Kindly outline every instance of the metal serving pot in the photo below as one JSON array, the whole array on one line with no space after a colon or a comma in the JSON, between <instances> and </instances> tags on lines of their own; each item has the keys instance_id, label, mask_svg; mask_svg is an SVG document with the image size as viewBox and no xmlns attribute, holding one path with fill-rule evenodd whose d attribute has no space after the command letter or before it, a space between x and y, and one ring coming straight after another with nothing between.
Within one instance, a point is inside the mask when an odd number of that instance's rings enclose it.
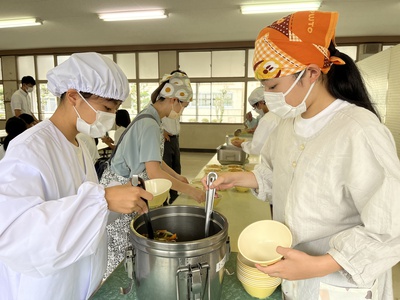
<instances>
[{"instance_id":1,"label":"metal serving pot","mask_svg":"<svg viewBox=\"0 0 400 300\"><path fill-rule=\"evenodd\" d=\"M226 218L217 212L213 212L210 227L209 236L205 238L205 208L190 206L169 206L155 209L149 212L154 230L164 229L177 234L178 238L177 242L167 242L148 239L141 234L146 234L146 227L142 216L136 217L131 223L130 239L133 246L132 252L127 254L125 265L129 277L135 281L137 299L141 300L150 299L178 300L183 299L198 299L215 300L220 299L225 268L225 262L229 259L230 247L228 233L228 223ZM133 266L128 265L130 255Z\"/></svg>"}]
</instances>

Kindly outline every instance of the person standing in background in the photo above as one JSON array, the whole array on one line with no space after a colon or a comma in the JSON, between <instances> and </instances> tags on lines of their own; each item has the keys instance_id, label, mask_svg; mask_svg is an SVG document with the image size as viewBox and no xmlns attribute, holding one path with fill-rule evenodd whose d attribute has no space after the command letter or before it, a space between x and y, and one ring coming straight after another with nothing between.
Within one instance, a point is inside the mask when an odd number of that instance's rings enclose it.
<instances>
[{"instance_id":1,"label":"person standing in background","mask_svg":"<svg viewBox=\"0 0 400 300\"><path fill-rule=\"evenodd\" d=\"M32 112L32 103L29 94L32 93L33 89L36 84L35 79L31 76L24 76L21 80L21 86L18 90L14 92L11 98L11 107L13 115L19 117L20 114L24 113L32 115L36 122L38 122L37 118L36 118Z\"/></svg>"},{"instance_id":2,"label":"person standing in background","mask_svg":"<svg viewBox=\"0 0 400 300\"><path fill-rule=\"evenodd\" d=\"M34 118L31 114L23 113L19 115L19 118L23 120L24 120L27 125L27 128L31 128L32 127L36 124L38 123L34 121L36 120Z\"/></svg>"},{"instance_id":3,"label":"person standing in background","mask_svg":"<svg viewBox=\"0 0 400 300\"><path fill-rule=\"evenodd\" d=\"M181 174L180 149L179 143L180 123L180 119L172 119L167 117L163 117L161 121L162 121L162 125L164 137L164 146L163 161L172 169L178 174ZM178 196L178 192L176 190L170 189L170 199L166 201L165 205L172 204Z\"/></svg>"},{"instance_id":4,"label":"person standing in background","mask_svg":"<svg viewBox=\"0 0 400 300\"><path fill-rule=\"evenodd\" d=\"M160 178L167 179L172 182L172 188L191 197L200 203L205 201L205 192L189 184L187 178L175 172L163 161L164 141L163 131L161 125L161 118L166 117L179 120L182 113L192 100L193 94L189 78L185 73L178 71L171 74L165 74L157 88L151 93L151 103L137 115L132 124L125 132L109 164L101 176L100 183L105 186L115 182L126 183L132 175L137 175L145 180ZM130 230L130 223L135 214L123 214L111 224L107 226L108 238L108 264L105 278L112 272L125 257L125 249L131 244L126 235Z\"/></svg>"},{"instance_id":5,"label":"person standing in background","mask_svg":"<svg viewBox=\"0 0 400 300\"><path fill-rule=\"evenodd\" d=\"M131 121L130 116L128 111L124 109L119 109L116 113L116 117L115 121L117 126L117 128L114 135L114 141L111 137L107 136L102 137L102 141L111 149L113 150L118 142L122 134L129 125Z\"/></svg>"},{"instance_id":6,"label":"person standing in background","mask_svg":"<svg viewBox=\"0 0 400 300\"><path fill-rule=\"evenodd\" d=\"M277 126L281 118L273 113L269 112L268 108L264 100L264 87L258 87L251 93L248 99L249 104L256 110L258 114L262 116L262 117L259 121L251 141L245 141L241 139L232 140L232 144L237 147L242 148L244 152L253 155L260 155L261 150L269 136Z\"/></svg>"},{"instance_id":7,"label":"person standing in background","mask_svg":"<svg viewBox=\"0 0 400 300\"><path fill-rule=\"evenodd\" d=\"M254 133L255 130L258 124L259 118L258 120L259 115L257 118L254 118L251 111L250 111L246 113L244 125L245 127L245 131L248 133Z\"/></svg>"},{"instance_id":8,"label":"person standing in background","mask_svg":"<svg viewBox=\"0 0 400 300\"><path fill-rule=\"evenodd\" d=\"M5 154L9 144L12 140L27 129L28 127L25 121L20 118L14 116L14 117L9 118L6 122L5 128L7 135L4 140L2 144L0 144L0 161L4 156Z\"/></svg>"}]
</instances>

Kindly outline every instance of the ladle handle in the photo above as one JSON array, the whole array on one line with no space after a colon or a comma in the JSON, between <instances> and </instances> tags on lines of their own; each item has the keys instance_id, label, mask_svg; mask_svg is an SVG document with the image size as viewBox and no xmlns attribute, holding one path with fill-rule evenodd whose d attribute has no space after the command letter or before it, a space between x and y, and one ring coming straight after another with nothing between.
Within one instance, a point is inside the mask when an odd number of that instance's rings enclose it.
<instances>
[{"instance_id":1,"label":"ladle handle","mask_svg":"<svg viewBox=\"0 0 400 300\"><path fill-rule=\"evenodd\" d=\"M149 240L150 239L154 239L154 232L149 214L148 213L144 213L143 216L147 230ZM131 180L132 185L135 185L144 189L145 191L146 189L144 180L140 177L136 175L132 177ZM141 197L141 198L145 203L149 211L149 207L147 199Z\"/></svg>"},{"instance_id":2,"label":"ladle handle","mask_svg":"<svg viewBox=\"0 0 400 300\"><path fill-rule=\"evenodd\" d=\"M206 217L205 224L205 237L209 237L209 231L210 227L211 217L213 211L213 207L215 194L215 189L216 188L212 189L209 188L207 191L206 196L205 213ZM218 175L214 172L210 172L207 176L207 180L206 182L208 187L210 187L212 183L217 179Z\"/></svg>"}]
</instances>

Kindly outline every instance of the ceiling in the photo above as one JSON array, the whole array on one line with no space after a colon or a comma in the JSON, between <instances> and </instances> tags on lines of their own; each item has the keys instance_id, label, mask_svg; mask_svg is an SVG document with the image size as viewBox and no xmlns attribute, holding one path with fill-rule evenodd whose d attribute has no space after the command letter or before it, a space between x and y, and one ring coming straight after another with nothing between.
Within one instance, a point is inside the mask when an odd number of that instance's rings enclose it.
<instances>
[{"instance_id":1,"label":"ceiling","mask_svg":"<svg viewBox=\"0 0 400 300\"><path fill-rule=\"evenodd\" d=\"M252 15L241 15L239 8L241 4L261 4L273 1L225 0L88 0L0 0L0 18L36 17L45 21L43 26L0 29L0 51L9 50L75 47L85 47L131 45L176 44L222 42L253 41L261 29L288 13ZM400 0L323 0L320 10L325 11L339 11L339 16L336 37L385 36L400 36ZM97 13L129 10L160 9L165 9L169 15L168 19L134 21L112 22L104 22L98 18ZM278 2L283 0L273 0Z\"/></svg>"}]
</instances>

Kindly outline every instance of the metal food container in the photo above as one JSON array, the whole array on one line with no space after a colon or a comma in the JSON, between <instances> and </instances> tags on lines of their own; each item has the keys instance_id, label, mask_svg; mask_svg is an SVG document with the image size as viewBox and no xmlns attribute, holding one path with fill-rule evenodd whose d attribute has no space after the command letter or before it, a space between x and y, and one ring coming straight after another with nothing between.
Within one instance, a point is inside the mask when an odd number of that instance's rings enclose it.
<instances>
[{"instance_id":1,"label":"metal food container","mask_svg":"<svg viewBox=\"0 0 400 300\"><path fill-rule=\"evenodd\" d=\"M216 300L220 299L225 268L225 262L229 259L230 251L228 232L228 223L226 218L217 212L213 211L209 237L205 238L205 211L204 207L186 206L168 206L154 209L149 212L154 230L164 229L177 234L178 238L177 242L170 242L151 240L143 236L146 232L143 216L136 217L131 223L130 239L133 246L132 260L133 266L129 267L125 260L125 267L128 272L128 276L134 281L137 298L141 300L150 299L176 300L183 299L188 300L197 299Z\"/></svg>"},{"instance_id":2,"label":"metal food container","mask_svg":"<svg viewBox=\"0 0 400 300\"><path fill-rule=\"evenodd\" d=\"M229 164L245 164L246 158L247 158L247 154L240 148L234 146L222 145L217 148L217 158L220 164L224 165Z\"/></svg>"}]
</instances>

